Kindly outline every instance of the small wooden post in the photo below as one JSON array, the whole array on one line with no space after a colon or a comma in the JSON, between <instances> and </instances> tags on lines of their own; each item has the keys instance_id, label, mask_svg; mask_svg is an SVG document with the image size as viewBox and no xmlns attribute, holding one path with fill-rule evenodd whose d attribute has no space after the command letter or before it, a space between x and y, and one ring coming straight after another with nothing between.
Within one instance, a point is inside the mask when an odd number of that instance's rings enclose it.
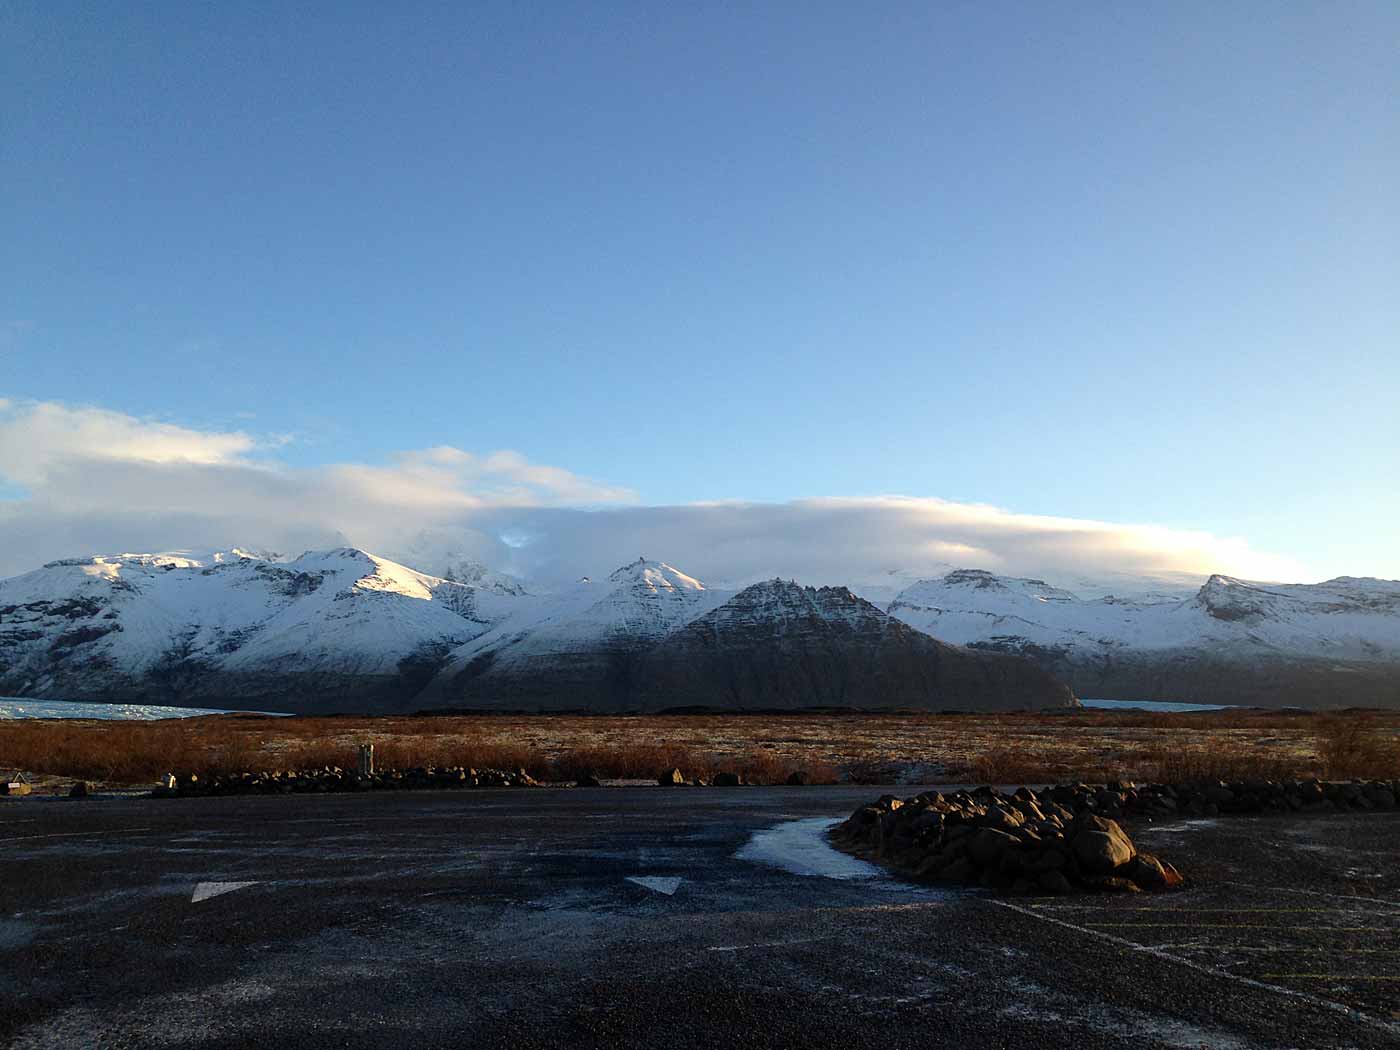
<instances>
[{"instance_id":1,"label":"small wooden post","mask_svg":"<svg viewBox=\"0 0 1400 1050\"><path fill-rule=\"evenodd\" d=\"M374 745L372 744L362 744L359 748L359 769L358 771L361 776L371 776L374 772Z\"/></svg>"}]
</instances>

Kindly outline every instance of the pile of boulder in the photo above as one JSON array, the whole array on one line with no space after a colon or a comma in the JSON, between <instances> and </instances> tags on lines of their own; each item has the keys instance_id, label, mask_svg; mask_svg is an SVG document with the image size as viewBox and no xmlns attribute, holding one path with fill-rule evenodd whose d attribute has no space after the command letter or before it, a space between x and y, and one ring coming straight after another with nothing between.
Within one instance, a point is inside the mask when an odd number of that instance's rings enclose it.
<instances>
[{"instance_id":1,"label":"pile of boulder","mask_svg":"<svg viewBox=\"0 0 1400 1050\"><path fill-rule=\"evenodd\" d=\"M1118 822L1086 807L1078 812L1050 796L1022 787L1010 796L986 787L945 795L934 790L903 801L890 794L860 809L830 833L834 845L920 881L974 885L1017 893L1132 892L1166 890L1181 886L1184 878L1173 866L1138 850Z\"/></svg>"},{"instance_id":2,"label":"pile of boulder","mask_svg":"<svg viewBox=\"0 0 1400 1050\"><path fill-rule=\"evenodd\" d=\"M153 797L196 797L225 795L319 793L364 791L533 786L538 784L523 768L513 771L464 767L418 767L404 770L392 769L365 774L332 766L318 769L252 772L205 776L195 774L167 775L152 793Z\"/></svg>"},{"instance_id":3,"label":"pile of boulder","mask_svg":"<svg viewBox=\"0 0 1400 1050\"><path fill-rule=\"evenodd\" d=\"M1396 810L1400 805L1400 781L1248 780L1171 784L1122 783L1057 785L1037 791L1023 787L1008 795L991 786L948 794L929 792L904 800L889 795L861 808L831 833L833 844L921 881L963 883L1018 892L1135 891L1173 889L1184 880L1170 864L1138 850L1117 820L1127 818L1142 820L1212 817L1224 814L1309 813Z\"/></svg>"},{"instance_id":4,"label":"pile of boulder","mask_svg":"<svg viewBox=\"0 0 1400 1050\"><path fill-rule=\"evenodd\" d=\"M259 794L324 793L383 790L460 789L465 788L543 786L522 768L514 771L456 766L382 770L366 774L332 765L318 769L247 772L213 775L190 774L166 774L151 795L158 798ZM689 779L677 768L659 774L656 780L661 785L718 786L744 786L749 782L739 773L722 771L709 776ZM578 787L600 787L603 781L595 774L585 774L572 781ZM795 773L784 782L790 785L807 784L806 775Z\"/></svg>"}]
</instances>

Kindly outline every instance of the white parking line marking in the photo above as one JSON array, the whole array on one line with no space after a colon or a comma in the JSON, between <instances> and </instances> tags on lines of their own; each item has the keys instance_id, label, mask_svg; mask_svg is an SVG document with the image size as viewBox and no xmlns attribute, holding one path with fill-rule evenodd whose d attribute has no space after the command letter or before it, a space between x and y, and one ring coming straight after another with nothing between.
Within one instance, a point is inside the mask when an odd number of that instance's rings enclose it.
<instances>
[{"instance_id":1,"label":"white parking line marking","mask_svg":"<svg viewBox=\"0 0 1400 1050\"><path fill-rule=\"evenodd\" d=\"M1112 909L1114 912L1193 915L1198 914L1288 913L1345 914L1377 914L1352 908L1269 908L1261 907L1217 908L1141 907L1121 907ZM1042 910L1057 910L1104 911L1103 905L1031 905Z\"/></svg>"},{"instance_id":2,"label":"white parking line marking","mask_svg":"<svg viewBox=\"0 0 1400 1050\"><path fill-rule=\"evenodd\" d=\"M626 877L626 881L632 882L646 888L665 895L673 895L684 880L680 877L642 876Z\"/></svg>"},{"instance_id":3,"label":"white parking line marking","mask_svg":"<svg viewBox=\"0 0 1400 1050\"><path fill-rule=\"evenodd\" d=\"M1392 975L1361 975L1314 973L1272 973L1262 975L1266 978L1300 980L1304 979L1319 980L1326 980L1342 982L1400 982L1400 976Z\"/></svg>"},{"instance_id":4,"label":"white parking line marking","mask_svg":"<svg viewBox=\"0 0 1400 1050\"><path fill-rule=\"evenodd\" d=\"M1246 977L1168 953L1158 947L1140 944L1119 936L1065 921L1007 901L993 900L990 903L1040 921L1060 926L1132 951L1141 952L1217 979L1236 981L1246 986L1280 995L1335 1012L1352 1020L1394 1035L1400 1035L1400 1025L1377 1018L1340 1003L1303 992Z\"/></svg>"},{"instance_id":5,"label":"white parking line marking","mask_svg":"<svg viewBox=\"0 0 1400 1050\"><path fill-rule=\"evenodd\" d=\"M73 837L118 834L149 831L154 829L147 827L128 828L97 831L64 833L54 833L38 835L0 838L0 843L67 837Z\"/></svg>"},{"instance_id":6,"label":"white parking line marking","mask_svg":"<svg viewBox=\"0 0 1400 1050\"><path fill-rule=\"evenodd\" d=\"M1265 887L1236 883L1232 883L1235 887L1267 892L1274 892L1326 897L1339 900L1354 900L1385 905L1389 908L1400 910L1400 902L1379 898L1361 896L1337 894L1331 894L1319 891L1280 887Z\"/></svg>"},{"instance_id":7,"label":"white parking line marking","mask_svg":"<svg viewBox=\"0 0 1400 1050\"><path fill-rule=\"evenodd\" d=\"M1234 952L1272 952L1276 955L1288 955L1293 952L1327 953L1327 955L1400 955L1400 948L1329 948L1323 945L1283 945L1251 944L1207 944L1198 941L1187 944L1159 944L1157 948L1169 948L1177 952L1199 951L1204 952L1218 952L1222 955L1230 955Z\"/></svg>"},{"instance_id":8,"label":"white parking line marking","mask_svg":"<svg viewBox=\"0 0 1400 1050\"><path fill-rule=\"evenodd\" d=\"M1161 923L1145 922L1095 922L1083 924L1087 927L1133 929L1156 929L1171 928L1194 929L1259 929L1304 931L1400 933L1400 929L1393 927L1317 925L1290 925L1251 923L1206 923L1172 922Z\"/></svg>"},{"instance_id":9,"label":"white parking line marking","mask_svg":"<svg viewBox=\"0 0 1400 1050\"><path fill-rule=\"evenodd\" d=\"M197 903L210 898L257 884L257 881L243 881L241 882L201 882L196 885L190 903Z\"/></svg>"}]
</instances>

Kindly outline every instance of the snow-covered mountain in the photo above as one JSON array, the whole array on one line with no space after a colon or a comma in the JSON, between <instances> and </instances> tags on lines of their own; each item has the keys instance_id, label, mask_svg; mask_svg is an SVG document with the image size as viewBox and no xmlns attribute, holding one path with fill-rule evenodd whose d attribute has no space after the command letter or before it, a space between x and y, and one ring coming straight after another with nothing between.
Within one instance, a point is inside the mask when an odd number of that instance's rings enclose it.
<instances>
[{"instance_id":1,"label":"snow-covered mountain","mask_svg":"<svg viewBox=\"0 0 1400 1050\"><path fill-rule=\"evenodd\" d=\"M239 551L107 556L58 562L0 583L0 693L73 699L191 703L301 711L366 710L395 711L435 708L644 710L681 706L902 706L984 708L1073 703L1068 690L1024 660L950 648L920 634L842 588L809 589L776 580L735 592L711 589L667 563L639 559L600 580L585 579L556 592L538 593L469 561L448 567L455 580L432 576L354 548L339 548L278 562Z\"/></svg>"},{"instance_id":2,"label":"snow-covered mountain","mask_svg":"<svg viewBox=\"0 0 1400 1050\"><path fill-rule=\"evenodd\" d=\"M1278 706L1336 707L1360 705L1400 706L1400 582L1344 577L1313 585L1254 583L1216 575L1190 597L1084 599L1039 580L1008 578L977 570L959 570L911 586L890 604L888 612L919 630L952 643L1027 656L1070 683L1078 695Z\"/></svg>"},{"instance_id":3,"label":"snow-covered mountain","mask_svg":"<svg viewBox=\"0 0 1400 1050\"><path fill-rule=\"evenodd\" d=\"M493 571L474 559L463 558L447 563L439 574L444 581L464 584L476 590L505 596L522 597L530 593L523 581L512 575Z\"/></svg>"},{"instance_id":4,"label":"snow-covered mountain","mask_svg":"<svg viewBox=\"0 0 1400 1050\"><path fill-rule=\"evenodd\" d=\"M1400 706L1400 582L1343 578L1316 585L1263 585L1216 576L1192 595L1088 599L1042 582L959 569L906 586L885 610L842 587L814 589L774 580L735 590L712 589L666 563L639 559L609 575L540 591L462 555L434 576L350 547L286 559L239 550L113 555L62 561L0 583L0 693L23 696L307 711L454 708L648 709L681 706L898 706L990 708L1066 702L1047 671L1084 696L1320 707L1364 704Z\"/></svg>"},{"instance_id":5,"label":"snow-covered mountain","mask_svg":"<svg viewBox=\"0 0 1400 1050\"><path fill-rule=\"evenodd\" d=\"M425 706L592 708L620 709L633 703L635 667L641 656L674 630L724 601L729 593L713 590L668 564L640 558L601 581L586 579L536 601L520 603L515 612L473 641L458 648L422 697Z\"/></svg>"},{"instance_id":6,"label":"snow-covered mountain","mask_svg":"<svg viewBox=\"0 0 1400 1050\"><path fill-rule=\"evenodd\" d=\"M392 559L402 564L415 566L419 571L452 582L459 582L477 589L512 596L523 596L531 592L524 581L515 576L490 569L464 541L464 536L441 530L423 530L410 539L401 550L390 551Z\"/></svg>"},{"instance_id":7,"label":"snow-covered mountain","mask_svg":"<svg viewBox=\"0 0 1400 1050\"><path fill-rule=\"evenodd\" d=\"M289 695L298 709L336 708L344 695L400 696L405 682L426 681L447 652L477 636L509 612L514 598L435 578L351 548L339 548L279 563L232 553L212 556L122 555L59 561L0 584L0 692L25 696L110 700L226 700L237 706L264 706Z\"/></svg>"}]
</instances>

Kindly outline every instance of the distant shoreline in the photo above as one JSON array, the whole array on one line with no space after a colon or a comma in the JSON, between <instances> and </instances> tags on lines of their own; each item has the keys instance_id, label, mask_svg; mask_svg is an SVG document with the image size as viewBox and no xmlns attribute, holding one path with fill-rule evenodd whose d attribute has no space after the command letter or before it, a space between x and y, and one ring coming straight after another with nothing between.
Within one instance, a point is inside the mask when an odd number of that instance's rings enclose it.
<instances>
[{"instance_id":1,"label":"distant shoreline","mask_svg":"<svg viewBox=\"0 0 1400 1050\"><path fill-rule=\"evenodd\" d=\"M260 710L205 708L118 702L106 703L102 702L0 697L0 720L36 718L41 719L93 719L138 721L195 717L222 714L249 714L279 717L297 717L291 713ZM1153 712L1186 713L1240 709L1244 705L1197 704L1188 702L1096 699L1083 699L1079 702L1085 709L1102 710L1137 710ZM791 715L831 713L814 709L811 713L797 710L784 712ZM697 711L696 714L743 713L737 712ZM499 713L484 710L483 714ZM878 714L883 712L852 712ZM572 712L560 712L562 717Z\"/></svg>"}]
</instances>

